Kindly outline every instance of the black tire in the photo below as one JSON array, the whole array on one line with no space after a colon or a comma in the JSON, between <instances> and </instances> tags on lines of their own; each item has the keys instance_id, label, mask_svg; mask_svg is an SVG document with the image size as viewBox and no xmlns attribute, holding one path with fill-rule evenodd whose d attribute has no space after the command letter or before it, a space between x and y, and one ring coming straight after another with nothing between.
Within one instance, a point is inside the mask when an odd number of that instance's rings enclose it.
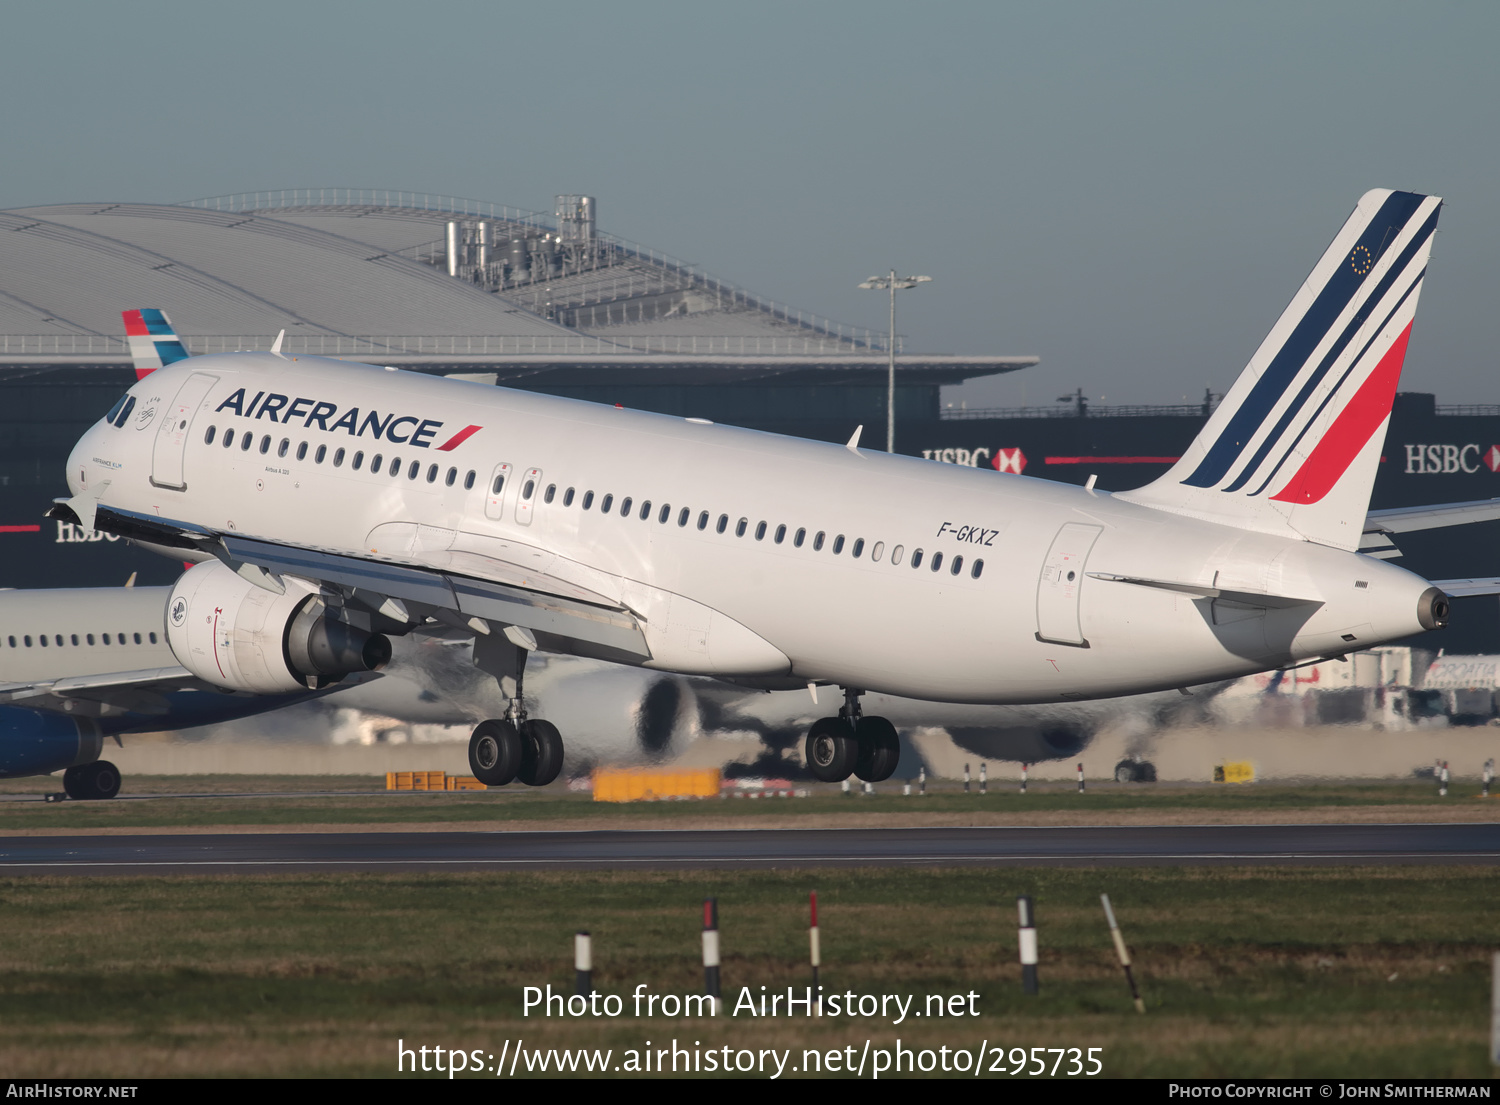
<instances>
[{"instance_id":1,"label":"black tire","mask_svg":"<svg viewBox=\"0 0 1500 1105\"><path fill-rule=\"evenodd\" d=\"M78 800L100 800L114 798L120 790L121 778L119 771L111 762L101 760L89 764L77 765L66 770L64 774L64 789L70 798Z\"/></svg>"},{"instance_id":2,"label":"black tire","mask_svg":"<svg viewBox=\"0 0 1500 1105\"><path fill-rule=\"evenodd\" d=\"M491 719L480 723L474 730L469 745L469 763L474 776L486 786L505 786L515 779L523 761L523 743L514 723L508 720Z\"/></svg>"},{"instance_id":3,"label":"black tire","mask_svg":"<svg viewBox=\"0 0 1500 1105\"><path fill-rule=\"evenodd\" d=\"M862 717L857 724L855 732L858 745L858 752L854 773L862 780L873 783L883 781L894 775L900 755L899 737L893 724L883 717Z\"/></svg>"},{"instance_id":4,"label":"black tire","mask_svg":"<svg viewBox=\"0 0 1500 1105\"><path fill-rule=\"evenodd\" d=\"M521 765L516 777L522 783L531 786L544 786L555 780L561 772L564 756L564 745L559 731L552 723L541 719L532 719L521 724L520 731L522 750Z\"/></svg>"},{"instance_id":5,"label":"black tire","mask_svg":"<svg viewBox=\"0 0 1500 1105\"><path fill-rule=\"evenodd\" d=\"M1138 766L1138 781L1142 782L1153 783L1157 782L1157 772L1154 764L1148 761L1142 761Z\"/></svg>"},{"instance_id":6,"label":"black tire","mask_svg":"<svg viewBox=\"0 0 1500 1105\"><path fill-rule=\"evenodd\" d=\"M1126 759L1119 762L1114 768L1114 781L1122 783L1141 781L1139 766L1135 761Z\"/></svg>"},{"instance_id":7,"label":"black tire","mask_svg":"<svg viewBox=\"0 0 1500 1105\"><path fill-rule=\"evenodd\" d=\"M840 782L848 778L853 770L859 752L853 728L844 718L826 717L813 723L806 739L805 748L808 770L821 782Z\"/></svg>"}]
</instances>

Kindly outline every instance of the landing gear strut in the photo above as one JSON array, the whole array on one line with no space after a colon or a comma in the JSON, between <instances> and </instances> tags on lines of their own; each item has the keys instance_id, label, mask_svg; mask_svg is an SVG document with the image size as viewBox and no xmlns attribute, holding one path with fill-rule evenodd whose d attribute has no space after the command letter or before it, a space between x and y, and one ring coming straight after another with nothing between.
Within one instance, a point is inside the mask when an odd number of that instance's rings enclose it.
<instances>
[{"instance_id":1,"label":"landing gear strut","mask_svg":"<svg viewBox=\"0 0 1500 1105\"><path fill-rule=\"evenodd\" d=\"M826 717L814 722L809 731L805 745L808 768L822 782L841 782L852 773L867 782L881 782L894 774L900 754L899 739L895 728L886 718L863 716L858 697L864 692L851 688L844 688L845 702L837 717Z\"/></svg>"},{"instance_id":2,"label":"landing gear strut","mask_svg":"<svg viewBox=\"0 0 1500 1105\"><path fill-rule=\"evenodd\" d=\"M505 718L482 721L474 730L469 745L469 763L474 776L487 786L504 786L517 779L526 785L544 786L556 779L563 765L564 747L560 733L551 722L527 717L523 694L524 670L529 651L499 633L476 638L474 656L476 665L496 677L509 703Z\"/></svg>"}]
</instances>

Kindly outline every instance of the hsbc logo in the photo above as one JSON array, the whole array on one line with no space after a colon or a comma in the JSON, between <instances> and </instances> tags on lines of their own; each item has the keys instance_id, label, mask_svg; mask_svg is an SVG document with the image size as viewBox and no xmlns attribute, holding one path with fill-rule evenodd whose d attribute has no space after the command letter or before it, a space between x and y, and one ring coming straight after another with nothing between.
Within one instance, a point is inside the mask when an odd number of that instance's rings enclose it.
<instances>
[{"instance_id":1,"label":"hsbc logo","mask_svg":"<svg viewBox=\"0 0 1500 1105\"><path fill-rule=\"evenodd\" d=\"M1022 474L1028 461L1020 447L995 449L981 448L971 450L960 448L929 449L922 451L922 458L946 463L977 468L984 464L1002 473Z\"/></svg>"},{"instance_id":2,"label":"hsbc logo","mask_svg":"<svg viewBox=\"0 0 1500 1105\"><path fill-rule=\"evenodd\" d=\"M1462 473L1473 474L1486 467L1493 473L1500 473L1500 446L1491 445L1486 451L1476 444L1405 444L1405 474L1453 474Z\"/></svg>"}]
</instances>

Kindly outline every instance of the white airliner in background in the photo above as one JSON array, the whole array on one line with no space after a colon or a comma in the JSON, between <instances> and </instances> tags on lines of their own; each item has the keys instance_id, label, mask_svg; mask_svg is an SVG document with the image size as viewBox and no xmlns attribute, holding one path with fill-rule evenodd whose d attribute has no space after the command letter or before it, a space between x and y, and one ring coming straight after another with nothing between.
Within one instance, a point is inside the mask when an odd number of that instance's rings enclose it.
<instances>
[{"instance_id":1,"label":"white airliner in background","mask_svg":"<svg viewBox=\"0 0 1500 1105\"><path fill-rule=\"evenodd\" d=\"M547 783L561 767L562 738L548 722L526 718L520 684L528 651L537 648L771 688L834 683L845 690L842 710L811 725L806 758L820 779L887 778L899 754L894 726L859 709L865 690L937 701L998 704L1072 701L1188 686L1365 648L1445 624L1448 595L1417 575L1356 552L1440 206L1437 197L1379 190L1366 194L1198 438L1166 476L1135 492L1116 494L651 414L336 361L259 352L187 359L147 375L74 447L57 516L202 561L172 591L167 636L180 663L203 680L237 690L284 694L378 665L390 650L384 635L448 626L477 633L473 659L513 700L505 718L481 722L470 741L471 766L485 783Z\"/></svg>"}]
</instances>

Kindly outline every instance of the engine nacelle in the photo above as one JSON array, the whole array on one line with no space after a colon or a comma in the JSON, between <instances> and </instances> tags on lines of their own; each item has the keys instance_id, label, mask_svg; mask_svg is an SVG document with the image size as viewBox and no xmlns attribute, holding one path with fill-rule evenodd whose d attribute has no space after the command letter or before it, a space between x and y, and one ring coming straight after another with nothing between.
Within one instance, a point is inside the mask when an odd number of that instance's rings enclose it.
<instances>
[{"instance_id":1,"label":"engine nacelle","mask_svg":"<svg viewBox=\"0 0 1500 1105\"><path fill-rule=\"evenodd\" d=\"M0 708L0 778L44 775L65 768L98 760L102 749L102 733L98 724L90 719L7 706Z\"/></svg>"},{"instance_id":2,"label":"engine nacelle","mask_svg":"<svg viewBox=\"0 0 1500 1105\"><path fill-rule=\"evenodd\" d=\"M331 615L314 586L293 577L285 577L286 592L279 595L248 582L216 560L195 565L178 580L168 599L166 614L167 641L179 662L201 680L232 690L274 694L323 686L356 672L378 670L390 660L392 646L386 637L353 626Z\"/></svg>"}]
</instances>

